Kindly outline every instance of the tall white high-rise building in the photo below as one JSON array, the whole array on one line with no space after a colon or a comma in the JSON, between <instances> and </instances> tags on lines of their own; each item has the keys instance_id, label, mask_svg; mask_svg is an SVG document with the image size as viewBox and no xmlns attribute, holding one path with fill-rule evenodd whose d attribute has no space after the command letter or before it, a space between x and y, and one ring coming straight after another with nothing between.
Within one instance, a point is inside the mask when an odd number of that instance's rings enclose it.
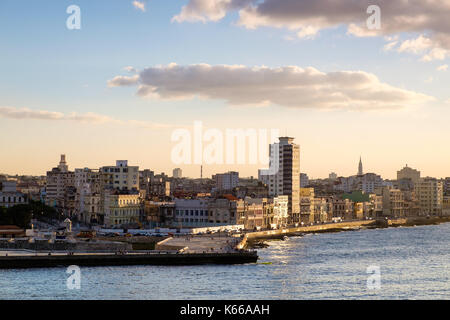
<instances>
[{"instance_id":1,"label":"tall white high-rise building","mask_svg":"<svg viewBox=\"0 0 450 320\"><path fill-rule=\"evenodd\" d=\"M300 149L299 145L294 143L294 138L290 137L280 137L278 143L270 144L269 148L270 162L268 170L259 170L259 180L267 184L269 195L273 197L284 195L288 195L288 211L290 222L300 222L300 201L299 197L300 183Z\"/></svg>"}]
</instances>

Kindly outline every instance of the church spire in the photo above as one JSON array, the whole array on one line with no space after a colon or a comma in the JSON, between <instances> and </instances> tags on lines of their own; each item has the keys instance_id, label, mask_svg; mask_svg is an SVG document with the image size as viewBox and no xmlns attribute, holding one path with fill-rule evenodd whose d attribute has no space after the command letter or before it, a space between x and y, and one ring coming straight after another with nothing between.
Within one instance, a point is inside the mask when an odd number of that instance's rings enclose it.
<instances>
[{"instance_id":1,"label":"church spire","mask_svg":"<svg viewBox=\"0 0 450 320\"><path fill-rule=\"evenodd\" d=\"M358 175L363 175L363 168L361 156L360 155L360 159L358 169Z\"/></svg>"}]
</instances>

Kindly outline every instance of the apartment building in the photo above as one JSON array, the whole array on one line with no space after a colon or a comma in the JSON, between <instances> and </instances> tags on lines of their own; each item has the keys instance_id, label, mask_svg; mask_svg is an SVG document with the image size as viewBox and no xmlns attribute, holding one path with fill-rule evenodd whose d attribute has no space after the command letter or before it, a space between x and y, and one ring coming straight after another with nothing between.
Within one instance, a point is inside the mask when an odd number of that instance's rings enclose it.
<instances>
[{"instance_id":1,"label":"apartment building","mask_svg":"<svg viewBox=\"0 0 450 320\"><path fill-rule=\"evenodd\" d=\"M300 198L299 194L300 184L300 146L294 143L294 138L290 137L280 137L278 143L269 144L269 150L270 162L268 170L259 170L258 178L263 182L268 185L268 190L269 196L273 197L283 195L287 195L289 200L288 209L289 219L291 223L300 222Z\"/></svg>"},{"instance_id":2,"label":"apartment building","mask_svg":"<svg viewBox=\"0 0 450 320\"><path fill-rule=\"evenodd\" d=\"M115 166L105 166L100 169L101 176L103 184L106 188L122 190L139 190L139 166L129 166L127 160L117 160Z\"/></svg>"},{"instance_id":3,"label":"apartment building","mask_svg":"<svg viewBox=\"0 0 450 320\"><path fill-rule=\"evenodd\" d=\"M140 198L139 193L134 193L128 192L124 193L117 190L106 190L104 194L104 223L106 227L121 227L130 225L131 226L136 225L140 223L140 218L143 214L143 205Z\"/></svg>"},{"instance_id":4,"label":"apartment building","mask_svg":"<svg viewBox=\"0 0 450 320\"><path fill-rule=\"evenodd\" d=\"M442 214L443 202L443 183L435 178L428 177L419 179L415 186L415 194L419 204L420 210L420 215L433 215L437 216Z\"/></svg>"},{"instance_id":5,"label":"apartment building","mask_svg":"<svg viewBox=\"0 0 450 320\"><path fill-rule=\"evenodd\" d=\"M67 216L71 216L74 213L76 192L75 185L75 177L74 172L69 172L65 155L61 155L60 162L58 166L47 172L46 186L45 191L45 203L50 206L54 207Z\"/></svg>"}]
</instances>

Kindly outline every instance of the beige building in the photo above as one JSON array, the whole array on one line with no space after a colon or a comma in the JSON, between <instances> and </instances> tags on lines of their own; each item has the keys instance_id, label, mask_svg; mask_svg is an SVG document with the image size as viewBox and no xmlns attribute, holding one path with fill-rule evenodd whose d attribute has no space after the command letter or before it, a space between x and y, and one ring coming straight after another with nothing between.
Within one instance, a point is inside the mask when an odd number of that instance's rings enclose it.
<instances>
[{"instance_id":1,"label":"beige building","mask_svg":"<svg viewBox=\"0 0 450 320\"><path fill-rule=\"evenodd\" d=\"M417 183L419 181L420 177L420 171L410 168L407 164L405 167L398 171L397 172L397 180L406 179L410 179L413 183Z\"/></svg>"},{"instance_id":2,"label":"beige building","mask_svg":"<svg viewBox=\"0 0 450 320\"><path fill-rule=\"evenodd\" d=\"M405 215L405 206L404 195L401 190L388 187L381 188L381 193L383 204L383 216L393 217L391 218L404 217Z\"/></svg>"},{"instance_id":3,"label":"beige building","mask_svg":"<svg viewBox=\"0 0 450 320\"><path fill-rule=\"evenodd\" d=\"M328 205L326 198L314 198L313 200L314 212L313 214L315 223L316 222L326 222L328 219L328 214L329 210Z\"/></svg>"},{"instance_id":4,"label":"beige building","mask_svg":"<svg viewBox=\"0 0 450 320\"><path fill-rule=\"evenodd\" d=\"M103 181L103 185L107 188L122 190L139 190L139 166L128 166L128 160L116 160L116 166L107 166L100 168L101 177Z\"/></svg>"},{"instance_id":5,"label":"beige building","mask_svg":"<svg viewBox=\"0 0 450 320\"><path fill-rule=\"evenodd\" d=\"M349 220L353 219L353 201L352 201L348 199L335 198L332 203L333 205L333 218L340 218L344 220Z\"/></svg>"},{"instance_id":6,"label":"beige building","mask_svg":"<svg viewBox=\"0 0 450 320\"><path fill-rule=\"evenodd\" d=\"M416 183L415 188L415 193L420 209L420 215L441 215L443 207L443 186L442 182L435 178L425 177L427 178L422 178Z\"/></svg>"},{"instance_id":7,"label":"beige building","mask_svg":"<svg viewBox=\"0 0 450 320\"><path fill-rule=\"evenodd\" d=\"M61 159L58 166L47 172L45 204L54 207L61 211L67 216L71 216L75 209L75 196L76 192L75 185L75 177L74 172L70 172L67 165L65 155L61 155Z\"/></svg>"},{"instance_id":8,"label":"beige building","mask_svg":"<svg viewBox=\"0 0 450 320\"><path fill-rule=\"evenodd\" d=\"M83 209L79 213L79 220L87 224L104 224L104 217L103 208L101 200L101 196L98 194L89 194L84 196L83 201Z\"/></svg>"},{"instance_id":9,"label":"beige building","mask_svg":"<svg viewBox=\"0 0 450 320\"><path fill-rule=\"evenodd\" d=\"M448 216L450 216L450 196L444 196L443 199L443 215Z\"/></svg>"},{"instance_id":10,"label":"beige building","mask_svg":"<svg viewBox=\"0 0 450 320\"><path fill-rule=\"evenodd\" d=\"M106 190L104 197L104 222L105 226L110 227L119 227L125 225L133 224L137 224L140 222L140 218L143 213L143 208L140 197L138 193L134 194L121 194L120 192L114 191L110 192Z\"/></svg>"},{"instance_id":11,"label":"beige building","mask_svg":"<svg viewBox=\"0 0 450 320\"><path fill-rule=\"evenodd\" d=\"M307 224L313 222L314 222L314 208L315 210L314 201L315 196L314 192L314 188L300 188L299 192L300 204L300 222L306 223Z\"/></svg>"}]
</instances>

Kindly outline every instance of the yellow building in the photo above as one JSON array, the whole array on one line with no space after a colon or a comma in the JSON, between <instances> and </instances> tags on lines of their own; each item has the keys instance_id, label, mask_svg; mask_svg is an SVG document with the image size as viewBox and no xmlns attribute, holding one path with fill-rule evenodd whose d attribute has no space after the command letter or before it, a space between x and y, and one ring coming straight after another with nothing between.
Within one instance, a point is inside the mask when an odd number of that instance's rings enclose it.
<instances>
[{"instance_id":1,"label":"yellow building","mask_svg":"<svg viewBox=\"0 0 450 320\"><path fill-rule=\"evenodd\" d=\"M428 178L423 178L418 181L415 186L415 194L419 204L420 210L420 215L441 215L443 207L443 186L442 182L435 178L426 177Z\"/></svg>"},{"instance_id":2,"label":"yellow building","mask_svg":"<svg viewBox=\"0 0 450 320\"><path fill-rule=\"evenodd\" d=\"M105 192L104 213L104 222L105 226L109 227L120 226L130 224L136 224L140 222L140 217L143 212L141 200L139 194L121 194L117 192Z\"/></svg>"},{"instance_id":3,"label":"yellow building","mask_svg":"<svg viewBox=\"0 0 450 320\"><path fill-rule=\"evenodd\" d=\"M315 198L314 188L300 188L299 194L300 202L300 221L307 224L313 222L314 222L314 217L315 207L314 196Z\"/></svg>"}]
</instances>

